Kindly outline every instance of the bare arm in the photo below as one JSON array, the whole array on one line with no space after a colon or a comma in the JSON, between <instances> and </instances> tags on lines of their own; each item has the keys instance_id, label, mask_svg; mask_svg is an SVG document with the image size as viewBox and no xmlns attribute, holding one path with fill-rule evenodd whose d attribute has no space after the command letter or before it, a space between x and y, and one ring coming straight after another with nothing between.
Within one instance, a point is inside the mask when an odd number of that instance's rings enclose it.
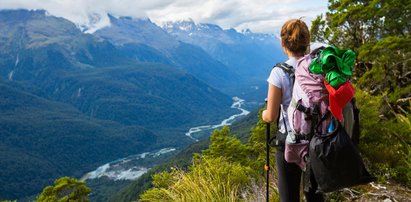
<instances>
[{"instance_id":1,"label":"bare arm","mask_svg":"<svg viewBox=\"0 0 411 202\"><path fill-rule=\"evenodd\" d=\"M269 84L269 86L267 98L267 109L263 111L262 116L263 121L268 122L266 123L276 122L278 117L280 105L282 98L282 92L281 88L279 88L271 84Z\"/></svg>"}]
</instances>

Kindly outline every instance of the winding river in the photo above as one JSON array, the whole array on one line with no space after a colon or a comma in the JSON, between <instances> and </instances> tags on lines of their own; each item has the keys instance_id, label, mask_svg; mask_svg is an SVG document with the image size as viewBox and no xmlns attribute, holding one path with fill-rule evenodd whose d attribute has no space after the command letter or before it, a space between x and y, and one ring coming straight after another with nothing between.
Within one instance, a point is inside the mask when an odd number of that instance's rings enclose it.
<instances>
[{"instance_id":1,"label":"winding river","mask_svg":"<svg viewBox=\"0 0 411 202\"><path fill-rule=\"evenodd\" d=\"M162 155L177 151L175 148L165 148L160 150L133 155L110 162L103 165L99 167L95 170L87 173L80 179L84 181L88 179L97 179L103 177L107 177L112 180L133 180L137 179L148 171L153 165L150 166L143 162L148 160L152 160ZM233 97L233 103L230 108L238 109L240 112L229 117L225 119L220 123L215 125L211 125L197 126L189 129L189 131L185 133L185 135L197 142L199 140L196 138L192 135L204 131L216 129L222 127L226 125L230 125L238 118L246 115L250 112L240 107L242 107L246 101L237 97Z\"/></svg>"},{"instance_id":2,"label":"winding river","mask_svg":"<svg viewBox=\"0 0 411 202\"><path fill-rule=\"evenodd\" d=\"M231 109L232 108L240 110L240 113L236 114L233 115L228 118L223 120L220 124L212 125L207 125L194 127L189 129L189 131L185 133L185 135L197 142L199 141L197 138L193 137L193 134L206 130L210 130L222 127L226 125L230 125L238 118L246 115L249 114L249 111L245 110L246 109L241 108L244 104L245 102L246 101L238 97L233 97L233 104L231 105Z\"/></svg>"}]
</instances>

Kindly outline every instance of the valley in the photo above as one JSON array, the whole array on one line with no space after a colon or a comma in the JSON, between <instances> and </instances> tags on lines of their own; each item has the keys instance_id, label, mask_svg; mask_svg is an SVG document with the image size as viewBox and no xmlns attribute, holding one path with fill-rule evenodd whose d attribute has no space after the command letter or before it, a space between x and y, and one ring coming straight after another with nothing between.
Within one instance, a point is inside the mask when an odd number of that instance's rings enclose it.
<instances>
[{"instance_id":1,"label":"valley","mask_svg":"<svg viewBox=\"0 0 411 202\"><path fill-rule=\"evenodd\" d=\"M155 24L148 19L137 19L124 16L109 16L111 25L90 33L64 18L50 15L44 10L0 10L0 75L0 120L0 161L1 169L5 171L0 174L0 197L9 199L29 200L57 178L64 176L80 178L86 173L103 165L97 173L110 173L122 179L136 178L161 159L150 160L149 165L132 166L122 170L111 170L117 159L144 153L159 151L164 148L182 148L198 140L207 138L212 130L231 123L257 107L266 90L266 76L274 63L283 56L275 36L221 29L216 25L191 23L192 29L190 33L196 32L203 37L208 33L207 42L215 48L207 47L197 42L206 39L193 37L194 41L183 40L182 35L176 28L170 30ZM148 157L130 160L126 162L147 161ZM160 156L165 159L175 153L174 151ZM249 51L263 53L251 55ZM243 60L251 63L241 65ZM218 34L224 38L215 38ZM226 61L239 61L232 63ZM244 100L248 103L245 107Z\"/></svg>"}]
</instances>

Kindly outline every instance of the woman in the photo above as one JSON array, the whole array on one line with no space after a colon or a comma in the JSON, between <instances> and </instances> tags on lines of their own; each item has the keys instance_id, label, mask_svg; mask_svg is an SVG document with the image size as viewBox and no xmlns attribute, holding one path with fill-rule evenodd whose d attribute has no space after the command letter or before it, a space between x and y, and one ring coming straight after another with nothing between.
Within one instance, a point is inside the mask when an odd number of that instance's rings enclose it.
<instances>
[{"instance_id":1,"label":"woman","mask_svg":"<svg viewBox=\"0 0 411 202\"><path fill-rule=\"evenodd\" d=\"M287 74L280 68L273 68L268 79L267 80L269 84L267 100L267 109L263 111L262 116L263 120L268 123L277 122L280 133L285 134L290 128L286 111L289 105L292 95L293 83ZM307 26L301 19L293 19L288 21L282 26L281 33L281 44L288 58L288 59L285 63L294 68L296 67L298 59L304 56L308 49L310 42L310 34ZM284 147L278 147L276 154L276 162L278 177L278 185L280 197L280 201L285 202L296 202L300 201L300 185L302 172L299 166L294 163L287 163L284 158ZM304 193L307 201L324 201L322 194L315 194L315 190L311 190Z\"/></svg>"}]
</instances>

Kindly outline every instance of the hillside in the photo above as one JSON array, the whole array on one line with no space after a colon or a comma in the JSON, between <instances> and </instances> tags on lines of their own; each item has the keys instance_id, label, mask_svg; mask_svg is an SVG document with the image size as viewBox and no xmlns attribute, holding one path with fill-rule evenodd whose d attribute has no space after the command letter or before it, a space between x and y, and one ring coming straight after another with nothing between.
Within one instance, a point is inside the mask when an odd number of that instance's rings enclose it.
<instances>
[{"instance_id":1,"label":"hillside","mask_svg":"<svg viewBox=\"0 0 411 202\"><path fill-rule=\"evenodd\" d=\"M134 126L127 126L114 122L97 120L86 116L72 106L47 100L12 87L2 82L0 86L1 105L0 122L1 153L0 164L3 171L0 176L2 182L1 197L17 198L23 195L38 193L40 189L58 177L64 175L80 176L84 171L92 168L108 159L115 158L144 150L143 145L161 141L155 134L140 127Z\"/></svg>"},{"instance_id":2,"label":"hillside","mask_svg":"<svg viewBox=\"0 0 411 202\"><path fill-rule=\"evenodd\" d=\"M109 15L111 25L96 31L93 35L111 42L113 44L125 52L128 57L133 58L137 58L140 60L144 60L167 63L185 70L204 82L218 89L222 90L239 82L238 77L234 72L230 72L228 68L220 62L206 53L205 51L198 47L177 40L171 35L167 33L148 19L134 19L127 17L121 17L117 18ZM150 47L155 57L151 56L147 59L141 56L142 49L141 44L143 44Z\"/></svg>"}]
</instances>

